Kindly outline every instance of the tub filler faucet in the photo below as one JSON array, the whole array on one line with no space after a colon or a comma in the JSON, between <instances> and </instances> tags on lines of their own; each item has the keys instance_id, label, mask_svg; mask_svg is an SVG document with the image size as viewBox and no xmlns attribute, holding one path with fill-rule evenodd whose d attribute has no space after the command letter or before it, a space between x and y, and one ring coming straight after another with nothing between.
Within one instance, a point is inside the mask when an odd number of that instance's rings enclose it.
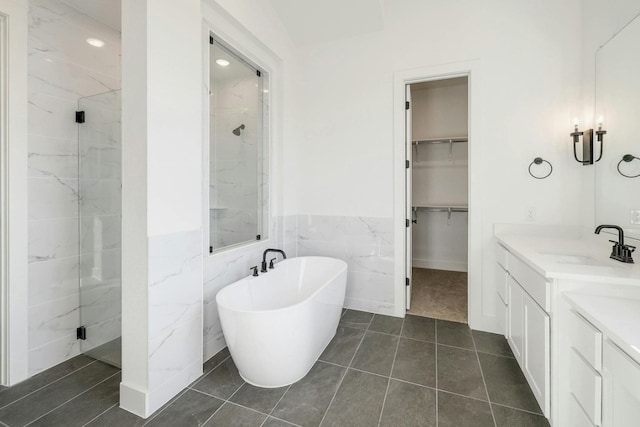
<instances>
[{"instance_id":1,"label":"tub filler faucet","mask_svg":"<svg viewBox=\"0 0 640 427\"><path fill-rule=\"evenodd\" d=\"M595 230L595 234L600 234L601 229L609 228L614 229L618 231L618 241L610 240L610 242L614 243L610 257L612 259L625 263L634 263L632 256L632 254L636 248L633 246L624 244L624 233L622 228L618 226L612 225L599 225Z\"/></svg>"},{"instance_id":2,"label":"tub filler faucet","mask_svg":"<svg viewBox=\"0 0 640 427\"><path fill-rule=\"evenodd\" d=\"M282 255L283 259L287 258L285 253L283 250L277 249L273 249L269 248L264 251L261 266L261 272L264 273L268 271L267 268L267 264L266 257L269 252L273 252L278 253ZM271 260L271 262L269 268L274 268L273 265L275 258Z\"/></svg>"}]
</instances>

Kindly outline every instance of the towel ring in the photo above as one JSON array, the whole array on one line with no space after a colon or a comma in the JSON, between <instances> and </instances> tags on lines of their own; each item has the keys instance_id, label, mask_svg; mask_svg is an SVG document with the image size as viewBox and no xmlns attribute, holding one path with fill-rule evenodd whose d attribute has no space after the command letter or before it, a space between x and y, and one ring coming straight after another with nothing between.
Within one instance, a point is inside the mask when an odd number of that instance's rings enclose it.
<instances>
[{"instance_id":1,"label":"towel ring","mask_svg":"<svg viewBox=\"0 0 640 427\"><path fill-rule=\"evenodd\" d=\"M531 176L536 179L545 179L551 175L553 171L553 167L551 163L549 161L545 160L540 157L536 157L530 164L528 168L528 171ZM537 165L541 165L542 163L546 163L548 164L550 169L548 173L549 174L547 174L543 176L537 176L532 173L532 167L534 164Z\"/></svg>"},{"instance_id":2,"label":"towel ring","mask_svg":"<svg viewBox=\"0 0 640 427\"><path fill-rule=\"evenodd\" d=\"M622 172L620 168L620 164L621 165L623 161L627 163L632 161L636 159L640 160L640 158L634 156L630 154L625 154L622 158L618 163L617 165L617 169L620 174L624 177L631 178L636 178L640 177L640 173L636 175L627 175Z\"/></svg>"}]
</instances>

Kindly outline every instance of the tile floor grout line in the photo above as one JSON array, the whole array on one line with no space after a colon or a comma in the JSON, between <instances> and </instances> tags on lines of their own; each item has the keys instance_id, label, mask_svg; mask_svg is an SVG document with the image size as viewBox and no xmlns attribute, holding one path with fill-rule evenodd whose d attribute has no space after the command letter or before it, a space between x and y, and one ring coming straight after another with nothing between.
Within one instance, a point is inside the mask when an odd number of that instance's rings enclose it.
<instances>
[{"instance_id":1,"label":"tile floor grout line","mask_svg":"<svg viewBox=\"0 0 640 427\"><path fill-rule=\"evenodd\" d=\"M92 389L102 384L120 373L120 370L102 380L80 393L69 399L57 406L45 413L29 422L24 425L25 427L32 424L58 409L64 406L73 400L79 397L88 392Z\"/></svg>"},{"instance_id":2,"label":"tile floor grout line","mask_svg":"<svg viewBox=\"0 0 640 427\"><path fill-rule=\"evenodd\" d=\"M484 374L484 370L483 370L477 350L477 348L473 334L471 334L472 340L474 347L477 361L479 365L482 378L485 389L485 391L487 395L487 399L492 417L494 423L494 427L497 427L497 422L494 413L489 393Z\"/></svg>"},{"instance_id":3,"label":"tile floor grout line","mask_svg":"<svg viewBox=\"0 0 640 427\"><path fill-rule=\"evenodd\" d=\"M393 360L392 363L388 380L387 381L387 385L384 396L379 417L377 426L380 426L382 419L387 398L390 385L391 377L396 360L399 346L400 342L400 336L397 337L397 342ZM401 335L404 324L404 319L403 317L400 333Z\"/></svg>"},{"instance_id":4,"label":"tile floor grout line","mask_svg":"<svg viewBox=\"0 0 640 427\"><path fill-rule=\"evenodd\" d=\"M4 427L10 427L10 426L1 421L0 420L0 425Z\"/></svg>"},{"instance_id":5,"label":"tile floor grout line","mask_svg":"<svg viewBox=\"0 0 640 427\"><path fill-rule=\"evenodd\" d=\"M172 405L190 389L186 388L172 399L166 404L158 410L147 419L145 419L142 425L144 427L157 417Z\"/></svg>"},{"instance_id":6,"label":"tile floor grout line","mask_svg":"<svg viewBox=\"0 0 640 427\"><path fill-rule=\"evenodd\" d=\"M285 394L289 391L293 384L293 383L289 385L283 394L280 398L276 403L269 413L268 415L271 416L271 415L275 409L282 400L283 399Z\"/></svg>"},{"instance_id":7,"label":"tile floor grout line","mask_svg":"<svg viewBox=\"0 0 640 427\"><path fill-rule=\"evenodd\" d=\"M225 362L232 356L230 354L217 364L211 369L206 372L206 374L203 370L203 374L197 379L195 381L192 385L195 385L199 383L202 379L208 375ZM192 387L190 385L188 388Z\"/></svg>"},{"instance_id":8,"label":"tile floor grout line","mask_svg":"<svg viewBox=\"0 0 640 427\"><path fill-rule=\"evenodd\" d=\"M116 403L114 404L99 414L82 425L82 427L84 427L88 425L103 415L110 410L119 405L119 403Z\"/></svg>"},{"instance_id":9,"label":"tile floor grout line","mask_svg":"<svg viewBox=\"0 0 640 427\"><path fill-rule=\"evenodd\" d=\"M3 406L0 409L1 410L39 391L59 381L97 362L97 360L93 360L87 364L49 383L48 383L37 389Z\"/></svg>"},{"instance_id":10,"label":"tile floor grout line","mask_svg":"<svg viewBox=\"0 0 640 427\"><path fill-rule=\"evenodd\" d=\"M371 317L366 328L365 329L362 337L349 363L349 365L346 369L340 380L325 412L319 424L320 427L324 421L339 390L348 372L349 368L353 362L357 353L360 348L366 334L366 333L370 326L375 316L375 314L371 316Z\"/></svg>"},{"instance_id":11,"label":"tile floor grout line","mask_svg":"<svg viewBox=\"0 0 640 427\"><path fill-rule=\"evenodd\" d=\"M511 409L517 411L528 413L530 414L544 417L544 414L524 409L518 408L511 406L499 403L493 402L491 402L491 405L499 406Z\"/></svg>"}]
</instances>

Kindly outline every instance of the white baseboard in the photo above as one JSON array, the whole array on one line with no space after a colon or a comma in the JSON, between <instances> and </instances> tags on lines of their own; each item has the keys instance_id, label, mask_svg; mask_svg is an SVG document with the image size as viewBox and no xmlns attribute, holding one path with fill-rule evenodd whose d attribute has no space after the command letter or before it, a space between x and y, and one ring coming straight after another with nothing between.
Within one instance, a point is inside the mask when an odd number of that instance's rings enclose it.
<instances>
[{"instance_id":1,"label":"white baseboard","mask_svg":"<svg viewBox=\"0 0 640 427\"><path fill-rule=\"evenodd\" d=\"M421 259L412 259L412 266L418 268L425 268L432 269L449 271L466 272L468 271L468 265L466 262L454 261L441 261Z\"/></svg>"}]
</instances>

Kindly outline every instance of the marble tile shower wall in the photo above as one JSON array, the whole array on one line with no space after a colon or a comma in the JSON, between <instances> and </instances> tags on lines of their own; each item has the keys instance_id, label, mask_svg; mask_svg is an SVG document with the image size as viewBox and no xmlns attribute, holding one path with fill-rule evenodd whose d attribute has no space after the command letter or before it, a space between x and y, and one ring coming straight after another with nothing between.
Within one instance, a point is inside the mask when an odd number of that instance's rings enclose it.
<instances>
[{"instance_id":1,"label":"marble tile shower wall","mask_svg":"<svg viewBox=\"0 0 640 427\"><path fill-rule=\"evenodd\" d=\"M79 195L78 170L78 129L73 117L80 98L120 88L120 37L118 32L93 20L56 0L30 0L29 5L28 66L28 115L29 187L28 192L29 240L29 370L32 375L78 353L79 349L75 334L79 321L79 232L78 199ZM105 46L99 49L88 45L85 41L89 36L105 40Z\"/></svg>"},{"instance_id":2,"label":"marble tile shower wall","mask_svg":"<svg viewBox=\"0 0 640 427\"><path fill-rule=\"evenodd\" d=\"M260 125L257 115L262 109L262 103L256 85L256 76L218 81L214 83L210 101L210 112L211 134L215 142L210 149L210 169L211 173L210 188L210 241L214 248L219 248L240 242L254 240L257 234L258 222L259 186L261 154L258 149L260 132L256 125ZM233 130L244 124L239 136L233 134Z\"/></svg>"}]
</instances>

